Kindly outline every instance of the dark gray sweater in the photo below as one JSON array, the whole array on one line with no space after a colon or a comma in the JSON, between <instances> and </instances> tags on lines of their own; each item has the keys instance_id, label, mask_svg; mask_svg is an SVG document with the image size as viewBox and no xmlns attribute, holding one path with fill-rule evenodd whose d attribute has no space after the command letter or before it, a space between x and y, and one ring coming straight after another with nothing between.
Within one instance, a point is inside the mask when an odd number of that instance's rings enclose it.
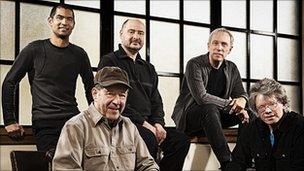
<instances>
[{"instance_id":1,"label":"dark gray sweater","mask_svg":"<svg viewBox=\"0 0 304 171\"><path fill-rule=\"evenodd\" d=\"M31 86L32 102L32 121L41 120L53 122L51 120L66 120L79 113L75 97L76 81L79 74L82 78L84 85L88 102L92 102L91 89L93 86L93 75L88 56L84 50L76 45L70 44L64 48L60 48L52 45L49 39L44 40L39 40L31 43L23 49L17 57L11 69L8 73L3 83L2 90L2 103L4 120L5 126L17 122L15 114L16 108L14 104L15 98L15 90L22 78L28 73L29 82Z\"/></svg>"}]
</instances>

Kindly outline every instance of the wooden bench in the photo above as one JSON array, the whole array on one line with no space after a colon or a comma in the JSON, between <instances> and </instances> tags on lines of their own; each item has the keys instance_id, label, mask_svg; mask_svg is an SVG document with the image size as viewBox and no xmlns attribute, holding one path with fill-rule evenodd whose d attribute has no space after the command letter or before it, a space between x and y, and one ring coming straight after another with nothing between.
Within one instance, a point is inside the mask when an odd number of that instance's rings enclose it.
<instances>
[{"instance_id":1,"label":"wooden bench","mask_svg":"<svg viewBox=\"0 0 304 171\"><path fill-rule=\"evenodd\" d=\"M25 131L24 139L19 141L13 141L9 136L4 127L5 126L0 126L0 145L34 145L36 144L36 140L33 134L31 126L23 126L23 127Z\"/></svg>"},{"instance_id":2,"label":"wooden bench","mask_svg":"<svg viewBox=\"0 0 304 171\"><path fill-rule=\"evenodd\" d=\"M35 145L36 143L35 136L34 138L31 126L23 126L23 127L25 131L25 136L23 140L19 141L15 141L11 140L6 131L3 125L0 128L0 145ZM237 133L238 129L236 128L226 128L228 129L223 129L224 133L225 136L228 143L236 143L237 139ZM204 136L196 136L189 139L191 139L191 143L207 144L209 143L206 137Z\"/></svg>"},{"instance_id":3,"label":"wooden bench","mask_svg":"<svg viewBox=\"0 0 304 171\"><path fill-rule=\"evenodd\" d=\"M237 135L238 129L236 128L226 128L228 129L223 129L224 134L228 143L236 143L237 139ZM195 137L190 137L190 139L191 143L208 144L209 144L207 137L203 136L193 136Z\"/></svg>"}]
</instances>

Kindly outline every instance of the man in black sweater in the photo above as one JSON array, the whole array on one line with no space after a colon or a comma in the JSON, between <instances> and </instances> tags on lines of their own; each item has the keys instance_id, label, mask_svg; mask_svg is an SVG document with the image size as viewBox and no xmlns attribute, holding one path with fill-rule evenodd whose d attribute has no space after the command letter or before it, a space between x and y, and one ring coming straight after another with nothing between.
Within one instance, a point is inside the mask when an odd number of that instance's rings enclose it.
<instances>
[{"instance_id":1,"label":"man in black sweater","mask_svg":"<svg viewBox=\"0 0 304 171\"><path fill-rule=\"evenodd\" d=\"M93 100L90 91L93 86L93 75L88 57L85 51L81 48L69 42L69 37L75 25L74 14L73 10L68 6L60 4L52 8L48 22L52 30L51 37L48 39L35 41L26 46L17 57L11 69L6 76L2 88L2 103L5 128L12 139L17 140L21 139L24 133L23 129L16 119L15 97L15 90L21 80L27 72L31 87L32 101L32 128L37 141L37 147L38 151L47 151L55 148L62 128L65 122L73 116L79 113L75 96L76 82L78 75L81 75L86 93L86 97L89 103Z\"/></svg>"},{"instance_id":2,"label":"man in black sweater","mask_svg":"<svg viewBox=\"0 0 304 171\"><path fill-rule=\"evenodd\" d=\"M187 136L178 130L171 128L164 128L164 115L162 99L157 88L158 84L158 76L153 65L143 60L138 52L142 47L144 43L144 24L138 20L130 19L125 21L120 32L121 43L118 50L103 56L98 66L98 70L106 66L117 66L123 69L127 72L130 79L131 88L129 92L125 110L122 114L130 118L132 122L136 125L152 156L156 158L158 146L163 150L164 157L162 159L159 164L161 170L171 171L177 171L181 170L190 145Z\"/></svg>"}]
</instances>

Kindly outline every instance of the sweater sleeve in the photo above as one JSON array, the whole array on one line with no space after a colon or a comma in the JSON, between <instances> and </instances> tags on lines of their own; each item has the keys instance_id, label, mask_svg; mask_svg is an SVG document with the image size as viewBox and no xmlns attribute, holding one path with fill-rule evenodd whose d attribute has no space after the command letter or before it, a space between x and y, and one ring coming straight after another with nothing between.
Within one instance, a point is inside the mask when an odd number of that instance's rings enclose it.
<instances>
[{"instance_id":1,"label":"sweater sleeve","mask_svg":"<svg viewBox=\"0 0 304 171\"><path fill-rule=\"evenodd\" d=\"M93 98L91 92L92 89L94 85L94 77L92 71L91 65L87 54L84 50L83 53L84 51L83 59L84 59L83 61L80 75L81 75L84 86L86 97L88 104L89 106L93 100Z\"/></svg>"},{"instance_id":2,"label":"sweater sleeve","mask_svg":"<svg viewBox=\"0 0 304 171\"><path fill-rule=\"evenodd\" d=\"M2 85L2 103L3 113L4 125L9 125L17 122L16 117L16 110L15 101L17 94L15 94L16 88L18 87L19 83L26 73L33 69L33 64L34 50L36 45L33 43L31 43L25 47L19 54L15 60L10 70L7 74Z\"/></svg>"},{"instance_id":3,"label":"sweater sleeve","mask_svg":"<svg viewBox=\"0 0 304 171\"><path fill-rule=\"evenodd\" d=\"M241 97L245 98L245 99L248 103L248 96L243 86L241 77L238 69L236 65L235 64L231 64L233 65L233 72L232 72L234 75L233 79L235 79L231 82L233 82L233 85L231 93L231 97L233 98L237 98Z\"/></svg>"}]
</instances>

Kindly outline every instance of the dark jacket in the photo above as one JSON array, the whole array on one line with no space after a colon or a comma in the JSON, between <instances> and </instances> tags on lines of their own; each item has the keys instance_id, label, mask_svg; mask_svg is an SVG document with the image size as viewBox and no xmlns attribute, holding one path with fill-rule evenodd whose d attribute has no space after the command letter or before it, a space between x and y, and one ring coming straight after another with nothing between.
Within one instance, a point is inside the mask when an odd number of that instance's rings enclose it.
<instances>
[{"instance_id":1,"label":"dark jacket","mask_svg":"<svg viewBox=\"0 0 304 171\"><path fill-rule=\"evenodd\" d=\"M102 57L100 62L98 66L98 70L106 66L115 66L119 67L127 72L129 77L130 83L132 89L129 89L128 96L125 108L122 114L123 115L130 118L132 122L142 125L145 120L151 124L159 123L164 126L164 116L163 105L161 97L159 92L157 88L158 84L158 76L153 65L147 62L140 57L139 52L135 60L135 61L126 55L126 53L119 44L119 50L110 53Z\"/></svg>"},{"instance_id":2,"label":"dark jacket","mask_svg":"<svg viewBox=\"0 0 304 171\"><path fill-rule=\"evenodd\" d=\"M241 132L235 148L234 149L232 154L233 156L233 162L227 165L227 170L235 171L238 170L244 170L252 165L253 161L257 171L275 171L304 170L304 118L300 115L293 112L284 114L278 124L277 128L273 131L275 142L273 148L271 145L269 136L270 132L268 126L262 120L258 118L251 123L246 125Z\"/></svg>"},{"instance_id":3,"label":"dark jacket","mask_svg":"<svg viewBox=\"0 0 304 171\"><path fill-rule=\"evenodd\" d=\"M191 104L196 103L199 105L208 104L213 104L222 109L227 106L230 102L229 98L234 98L243 97L247 100L247 95L243 87L241 78L238 70L236 66L233 62L226 60L224 62L224 73L226 77L226 86L224 96L223 98L218 97L207 93L206 89L208 82L208 78L212 67L209 62L209 53L191 59L187 64L186 71L183 79L181 91L176 103L173 113L172 118L175 123L177 128L184 131L186 127L186 116L185 112Z\"/></svg>"}]
</instances>

